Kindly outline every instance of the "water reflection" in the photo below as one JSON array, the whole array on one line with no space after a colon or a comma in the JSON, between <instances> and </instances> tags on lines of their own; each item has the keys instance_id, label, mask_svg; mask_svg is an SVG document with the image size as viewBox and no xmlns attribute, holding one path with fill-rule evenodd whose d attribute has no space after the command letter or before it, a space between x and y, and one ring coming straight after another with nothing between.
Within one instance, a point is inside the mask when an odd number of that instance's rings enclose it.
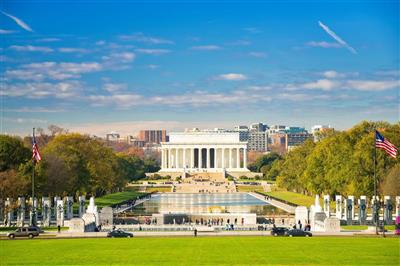
<instances>
[{"instance_id":1,"label":"water reflection","mask_svg":"<svg viewBox=\"0 0 400 266\"><path fill-rule=\"evenodd\" d=\"M255 213L258 215L285 214L286 212L275 207L246 193L232 193L224 194L220 193L210 194L191 194L187 193L183 194L175 193L167 193L165 194L155 195L152 199L137 206L132 210L133 213L139 215L150 215L154 213Z\"/></svg>"}]
</instances>

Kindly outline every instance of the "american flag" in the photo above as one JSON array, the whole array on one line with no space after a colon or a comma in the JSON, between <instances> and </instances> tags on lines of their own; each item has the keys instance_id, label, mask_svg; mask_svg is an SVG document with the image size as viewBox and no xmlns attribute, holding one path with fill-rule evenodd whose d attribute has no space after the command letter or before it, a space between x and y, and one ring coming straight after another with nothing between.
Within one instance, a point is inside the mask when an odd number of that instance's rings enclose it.
<instances>
[{"instance_id":1,"label":"american flag","mask_svg":"<svg viewBox=\"0 0 400 266\"><path fill-rule=\"evenodd\" d=\"M375 131L375 147L380 148L386 151L386 153L390 155L391 157L396 158L397 156L397 147L384 138L378 131Z\"/></svg>"},{"instance_id":2,"label":"american flag","mask_svg":"<svg viewBox=\"0 0 400 266\"><path fill-rule=\"evenodd\" d=\"M33 138L32 140L33 144L32 149L32 159L36 162L40 161L42 159L39 151L38 146L36 142L35 136L33 134Z\"/></svg>"}]
</instances>

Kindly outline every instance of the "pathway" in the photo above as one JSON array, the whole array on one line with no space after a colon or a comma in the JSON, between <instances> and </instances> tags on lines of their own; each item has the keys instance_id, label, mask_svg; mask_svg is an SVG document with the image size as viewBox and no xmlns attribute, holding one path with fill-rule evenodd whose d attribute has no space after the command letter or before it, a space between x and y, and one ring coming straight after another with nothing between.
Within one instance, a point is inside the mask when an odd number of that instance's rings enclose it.
<instances>
[{"instance_id":1,"label":"pathway","mask_svg":"<svg viewBox=\"0 0 400 266\"><path fill-rule=\"evenodd\" d=\"M114 214L118 214L128 210L146 201L151 199L153 197L151 196L141 199L137 200L132 204L127 204L121 205L115 208L113 208L113 212Z\"/></svg>"},{"instance_id":2,"label":"pathway","mask_svg":"<svg viewBox=\"0 0 400 266\"><path fill-rule=\"evenodd\" d=\"M295 207L282 202L271 198L267 199L266 197L256 193L252 192L248 193L258 199L270 204L287 212L291 214L294 214L295 212Z\"/></svg>"}]
</instances>

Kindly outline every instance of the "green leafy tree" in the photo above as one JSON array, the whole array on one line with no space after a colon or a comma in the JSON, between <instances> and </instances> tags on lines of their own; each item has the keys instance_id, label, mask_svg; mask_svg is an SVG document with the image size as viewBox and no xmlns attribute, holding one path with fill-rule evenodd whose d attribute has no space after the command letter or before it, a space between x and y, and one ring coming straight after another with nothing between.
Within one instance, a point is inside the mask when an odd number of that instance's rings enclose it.
<instances>
[{"instance_id":1,"label":"green leafy tree","mask_svg":"<svg viewBox=\"0 0 400 266\"><path fill-rule=\"evenodd\" d=\"M0 135L0 171L3 171L11 169L17 169L21 163L24 163L30 160L31 156L31 151L23 145L23 143L21 139L17 137L13 137L6 135Z\"/></svg>"}]
</instances>

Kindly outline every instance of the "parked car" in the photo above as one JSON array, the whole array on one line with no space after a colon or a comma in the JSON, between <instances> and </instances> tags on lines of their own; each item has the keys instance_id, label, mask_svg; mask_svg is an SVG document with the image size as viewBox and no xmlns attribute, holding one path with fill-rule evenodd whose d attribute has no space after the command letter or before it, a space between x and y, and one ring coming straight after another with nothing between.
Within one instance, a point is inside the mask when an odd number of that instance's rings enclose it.
<instances>
[{"instance_id":1,"label":"parked car","mask_svg":"<svg viewBox=\"0 0 400 266\"><path fill-rule=\"evenodd\" d=\"M310 232L299 229L291 229L286 232L286 235L291 237L296 236L300 236L311 237L312 235L312 233Z\"/></svg>"},{"instance_id":2,"label":"parked car","mask_svg":"<svg viewBox=\"0 0 400 266\"><path fill-rule=\"evenodd\" d=\"M18 228L13 232L8 233L7 235L10 239L14 239L16 237L28 237L32 239L33 238L40 235L40 228L36 227L21 227L19 228Z\"/></svg>"},{"instance_id":3,"label":"parked car","mask_svg":"<svg viewBox=\"0 0 400 266\"><path fill-rule=\"evenodd\" d=\"M123 230L122 230L119 229L115 230L108 232L107 237L113 237L111 238L118 237L126 237L128 238L133 237L133 234L128 232L123 231Z\"/></svg>"},{"instance_id":4,"label":"parked car","mask_svg":"<svg viewBox=\"0 0 400 266\"><path fill-rule=\"evenodd\" d=\"M289 230L288 228L282 227L273 227L271 231L271 235L276 236L285 236L286 234Z\"/></svg>"}]
</instances>

